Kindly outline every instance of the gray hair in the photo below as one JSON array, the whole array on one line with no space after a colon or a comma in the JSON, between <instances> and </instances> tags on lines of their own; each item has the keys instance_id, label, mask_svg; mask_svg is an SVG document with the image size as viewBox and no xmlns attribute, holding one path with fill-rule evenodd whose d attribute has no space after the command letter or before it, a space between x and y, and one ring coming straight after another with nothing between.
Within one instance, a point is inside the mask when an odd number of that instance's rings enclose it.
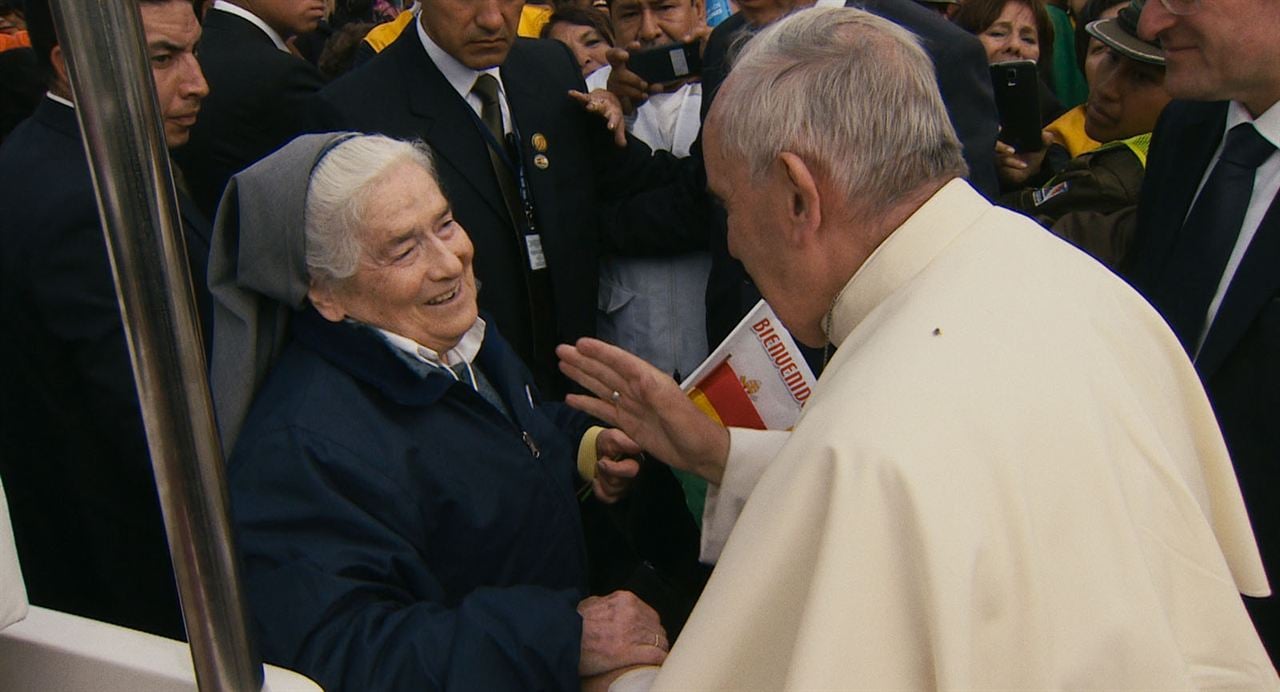
<instances>
[{"instance_id":1,"label":"gray hair","mask_svg":"<svg viewBox=\"0 0 1280 692\"><path fill-rule=\"evenodd\" d=\"M368 197L375 186L386 182L385 177L395 167L406 162L420 165L432 178L436 177L431 155L426 145L420 142L407 142L379 135L362 135L349 138L336 145L322 157L312 172L308 185L304 216L307 271L313 279L339 281L350 277L356 272L363 248L360 237L366 216Z\"/></svg>"},{"instance_id":2,"label":"gray hair","mask_svg":"<svg viewBox=\"0 0 1280 692\"><path fill-rule=\"evenodd\" d=\"M932 63L913 34L889 21L860 10L845 8L814 8L798 12L765 29L742 49L729 78L733 85L716 97L719 153L729 160L744 162L753 179L759 180L782 151L793 152L826 173L833 185L847 196L847 202L876 216L924 184L967 174L960 146L940 96Z\"/></svg>"}]
</instances>

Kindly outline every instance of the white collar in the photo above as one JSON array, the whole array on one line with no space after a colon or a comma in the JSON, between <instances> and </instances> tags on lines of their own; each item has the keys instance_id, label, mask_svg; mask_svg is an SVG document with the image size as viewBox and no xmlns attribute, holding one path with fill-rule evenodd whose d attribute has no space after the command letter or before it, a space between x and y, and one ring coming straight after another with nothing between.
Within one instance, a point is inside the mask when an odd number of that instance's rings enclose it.
<instances>
[{"instance_id":1,"label":"white collar","mask_svg":"<svg viewBox=\"0 0 1280 692\"><path fill-rule=\"evenodd\" d=\"M916 275L941 252L959 234L976 223L979 217L993 206L964 180L955 178L945 184L876 248L836 296L823 329L834 346L838 347L868 315L892 294Z\"/></svg>"},{"instance_id":2,"label":"white collar","mask_svg":"<svg viewBox=\"0 0 1280 692\"><path fill-rule=\"evenodd\" d=\"M238 16L255 25L269 37L279 50L289 52L282 36L269 26L260 18L248 10L224 0L215 0L212 9L227 12Z\"/></svg>"},{"instance_id":3,"label":"white collar","mask_svg":"<svg viewBox=\"0 0 1280 692\"><path fill-rule=\"evenodd\" d=\"M481 318L477 318L475 322L454 347L444 353L444 358L436 351L422 345L410 338L379 328L374 327L391 345L423 363L438 367L446 367L463 362L470 364L477 356L482 345L487 323Z\"/></svg>"},{"instance_id":4,"label":"white collar","mask_svg":"<svg viewBox=\"0 0 1280 692\"><path fill-rule=\"evenodd\" d=\"M1280 103L1274 104L1257 118L1253 118L1243 104L1237 101L1232 101L1229 105L1224 133L1229 131L1235 126L1242 123L1252 122L1260 134L1273 145L1280 149Z\"/></svg>"},{"instance_id":5,"label":"white collar","mask_svg":"<svg viewBox=\"0 0 1280 692\"><path fill-rule=\"evenodd\" d=\"M429 57L450 84L465 101L468 97L479 74L489 74L497 80L499 86L500 100L505 101L505 88L501 79L499 65L482 70L475 70L465 65L448 53L431 39L420 20L414 22L421 41Z\"/></svg>"},{"instance_id":6,"label":"white collar","mask_svg":"<svg viewBox=\"0 0 1280 692\"><path fill-rule=\"evenodd\" d=\"M75 107L74 103L68 99L50 92L46 92L45 96L49 99L55 102L74 109Z\"/></svg>"}]
</instances>

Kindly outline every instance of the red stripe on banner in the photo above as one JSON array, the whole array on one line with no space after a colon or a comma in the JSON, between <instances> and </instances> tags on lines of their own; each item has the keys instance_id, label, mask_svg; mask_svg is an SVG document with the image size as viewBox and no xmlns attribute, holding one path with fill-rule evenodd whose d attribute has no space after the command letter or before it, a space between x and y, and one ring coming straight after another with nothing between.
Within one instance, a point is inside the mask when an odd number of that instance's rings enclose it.
<instances>
[{"instance_id":1,"label":"red stripe on banner","mask_svg":"<svg viewBox=\"0 0 1280 692\"><path fill-rule=\"evenodd\" d=\"M766 426L742 385L737 374L727 360L714 369L697 384L715 409L721 420L727 426L740 427L764 430Z\"/></svg>"}]
</instances>

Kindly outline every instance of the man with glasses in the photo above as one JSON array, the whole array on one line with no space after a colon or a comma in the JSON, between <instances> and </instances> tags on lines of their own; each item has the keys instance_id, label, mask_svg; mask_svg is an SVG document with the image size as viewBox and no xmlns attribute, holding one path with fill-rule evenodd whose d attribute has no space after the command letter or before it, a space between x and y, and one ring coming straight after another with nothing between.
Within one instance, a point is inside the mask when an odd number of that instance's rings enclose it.
<instances>
[{"instance_id":1,"label":"man with glasses","mask_svg":"<svg viewBox=\"0 0 1280 692\"><path fill-rule=\"evenodd\" d=\"M1123 273L1167 319L1194 362L1208 392L1229 449L1271 584L1280 580L1280 354L1280 203L1275 202L1280 188L1280 106L1280 4L1255 0L1164 0L1146 3L1138 28L1142 37L1161 43L1167 59L1166 89L1177 99L1165 111L1154 132L1145 185L1139 205L1137 236ZM1245 601L1274 664L1280 651L1280 601L1275 596Z\"/></svg>"}]
</instances>

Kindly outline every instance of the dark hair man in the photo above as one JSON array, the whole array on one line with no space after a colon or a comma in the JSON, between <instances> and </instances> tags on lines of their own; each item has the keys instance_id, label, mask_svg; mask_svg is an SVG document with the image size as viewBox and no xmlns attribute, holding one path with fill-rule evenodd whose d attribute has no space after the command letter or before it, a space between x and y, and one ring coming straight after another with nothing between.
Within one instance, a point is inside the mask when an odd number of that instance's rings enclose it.
<instances>
[{"instance_id":1,"label":"dark hair man","mask_svg":"<svg viewBox=\"0 0 1280 692\"><path fill-rule=\"evenodd\" d=\"M0 391L0 468L13 514L17 546L32 603L172 637L182 637L182 621L112 275L68 81L65 55L54 33L47 2L36 0L28 5L29 30L48 79L48 93L33 116L17 127L0 150L0 219L0 315L10 335L0 347L4 386ZM194 54L202 31L187 0L142 0L139 5L166 143L171 148L186 142L208 88ZM207 336L208 293L203 289L209 237L208 223L181 193L179 197L189 262Z\"/></svg>"},{"instance_id":2,"label":"dark hair man","mask_svg":"<svg viewBox=\"0 0 1280 692\"><path fill-rule=\"evenodd\" d=\"M1090 23L1086 30L1094 36L1088 45L1084 68L1090 89L1084 112L1084 133L1103 144L1070 160L1064 169L1039 188L1021 189L1000 198L1003 205L1027 214L1113 268L1119 265L1132 240L1136 224L1137 201L1145 171L1147 151L1154 125L1171 98L1164 86L1164 56L1159 47L1136 37L1136 26L1144 0L1134 0L1113 16Z\"/></svg>"},{"instance_id":3,"label":"dark hair man","mask_svg":"<svg viewBox=\"0 0 1280 692\"><path fill-rule=\"evenodd\" d=\"M1140 36L1160 43L1166 55L1165 89L1176 99L1165 110L1154 132L1145 181L1138 209L1138 228L1124 273L1166 318L1192 358L1206 387L1230 451L1271 583L1280 581L1280 367L1280 179L1280 106L1280 5L1254 0L1148 0L1138 26ZM1280 661L1280 600L1275 596L1245 601L1275 664Z\"/></svg>"},{"instance_id":4,"label":"dark hair man","mask_svg":"<svg viewBox=\"0 0 1280 692\"><path fill-rule=\"evenodd\" d=\"M200 48L200 63L211 88L202 117L192 131L191 142L175 154L186 175L194 199L204 213L212 218L229 177L286 143L304 129L306 102L324 83L317 68L291 52L286 42L289 38L314 30L326 13L324 0L216 0L204 18L204 35Z\"/></svg>"}]
</instances>

